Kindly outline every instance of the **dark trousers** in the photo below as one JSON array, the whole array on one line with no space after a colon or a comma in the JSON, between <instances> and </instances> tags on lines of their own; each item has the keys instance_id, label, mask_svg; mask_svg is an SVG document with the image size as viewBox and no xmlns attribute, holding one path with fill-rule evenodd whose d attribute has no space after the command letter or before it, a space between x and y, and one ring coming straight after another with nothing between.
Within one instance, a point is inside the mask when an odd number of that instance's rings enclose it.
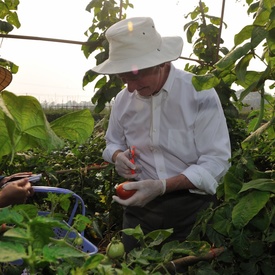
<instances>
[{"instance_id":1,"label":"dark trousers","mask_svg":"<svg viewBox=\"0 0 275 275\"><path fill-rule=\"evenodd\" d=\"M211 195L205 195L193 194L186 190L182 190L166 194L160 197L158 197L143 207L128 207L124 209L123 224L123 228L134 228L139 224L145 235L146 234L152 231L160 229L168 229L173 228L173 233L167 241L177 240L184 241L191 231L197 217L197 213L209 207L210 203L212 202L216 203L216 197ZM126 252L130 252L133 248L138 247L137 241L131 236L123 234L122 237Z\"/></svg>"}]
</instances>

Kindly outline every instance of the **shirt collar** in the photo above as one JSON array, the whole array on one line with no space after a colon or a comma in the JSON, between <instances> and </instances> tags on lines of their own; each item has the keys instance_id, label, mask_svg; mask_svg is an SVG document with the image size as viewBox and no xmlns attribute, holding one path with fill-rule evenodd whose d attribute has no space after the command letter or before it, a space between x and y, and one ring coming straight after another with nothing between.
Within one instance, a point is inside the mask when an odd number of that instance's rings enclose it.
<instances>
[{"instance_id":1,"label":"shirt collar","mask_svg":"<svg viewBox=\"0 0 275 275\"><path fill-rule=\"evenodd\" d=\"M171 91L174 79L175 66L171 63L170 64L170 69L168 77L163 87L162 86L162 90L163 90L169 93Z\"/></svg>"}]
</instances>

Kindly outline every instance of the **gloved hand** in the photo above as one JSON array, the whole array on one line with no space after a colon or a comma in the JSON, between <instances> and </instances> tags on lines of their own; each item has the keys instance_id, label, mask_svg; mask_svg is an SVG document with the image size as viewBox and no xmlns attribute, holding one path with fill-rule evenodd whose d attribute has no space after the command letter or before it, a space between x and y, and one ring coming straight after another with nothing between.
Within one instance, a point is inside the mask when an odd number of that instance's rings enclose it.
<instances>
[{"instance_id":1,"label":"gloved hand","mask_svg":"<svg viewBox=\"0 0 275 275\"><path fill-rule=\"evenodd\" d=\"M166 189L166 181L164 180L149 180L151 179L146 180L133 182L130 182L126 184L122 187L126 190L137 190L134 195L129 198L125 200L121 199L117 196L113 196L113 199L120 204L124 206L137 206L142 207L144 206L158 196L162 195L165 193Z\"/></svg>"},{"instance_id":2,"label":"gloved hand","mask_svg":"<svg viewBox=\"0 0 275 275\"><path fill-rule=\"evenodd\" d=\"M123 177L127 179L133 179L137 177L137 174L135 173L131 173L131 170L135 170L136 171L138 167L137 166L137 165L132 163L129 159L130 155L129 154L129 149L126 150L126 151L118 153L118 154L116 157L115 164L115 168L118 174Z\"/></svg>"}]
</instances>

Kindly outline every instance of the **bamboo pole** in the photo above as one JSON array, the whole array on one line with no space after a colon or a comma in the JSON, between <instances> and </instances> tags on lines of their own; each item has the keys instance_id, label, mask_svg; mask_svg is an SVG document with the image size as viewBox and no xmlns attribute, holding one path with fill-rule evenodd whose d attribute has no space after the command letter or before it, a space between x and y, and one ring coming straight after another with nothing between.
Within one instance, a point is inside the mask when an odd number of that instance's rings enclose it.
<instances>
[{"instance_id":1,"label":"bamboo pole","mask_svg":"<svg viewBox=\"0 0 275 275\"><path fill-rule=\"evenodd\" d=\"M202 256L188 256L173 260L167 264L166 263L166 267L170 274L176 274L178 269L185 267L187 267L195 264L201 261L210 261L217 257L222 253L226 250L225 249L224 247L219 247L221 248L213 248L206 254Z\"/></svg>"},{"instance_id":2,"label":"bamboo pole","mask_svg":"<svg viewBox=\"0 0 275 275\"><path fill-rule=\"evenodd\" d=\"M59 39L53 38L38 37L34 36L19 35L5 34L0 34L0 37L4 38L21 39L27 40L44 41L50 42L65 43L72 44L85 45L89 43L89 42L76 41L72 40Z\"/></svg>"}]
</instances>

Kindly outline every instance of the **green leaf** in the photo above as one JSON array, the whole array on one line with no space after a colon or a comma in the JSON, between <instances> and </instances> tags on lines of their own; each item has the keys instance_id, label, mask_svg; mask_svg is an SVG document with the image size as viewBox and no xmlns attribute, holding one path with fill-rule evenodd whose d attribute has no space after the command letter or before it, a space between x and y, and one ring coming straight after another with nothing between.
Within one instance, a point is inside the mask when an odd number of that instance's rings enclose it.
<instances>
[{"instance_id":1,"label":"green leaf","mask_svg":"<svg viewBox=\"0 0 275 275\"><path fill-rule=\"evenodd\" d=\"M264 207L259 213L259 215L256 215L250 222L251 225L258 230L262 231L263 232L269 228L270 226L270 213L268 212L267 207Z\"/></svg>"},{"instance_id":2,"label":"green leaf","mask_svg":"<svg viewBox=\"0 0 275 275\"><path fill-rule=\"evenodd\" d=\"M244 82L245 80L247 68L253 56L254 55L250 53L250 54L245 55L239 62L236 67L235 71L236 71L237 78L242 81Z\"/></svg>"},{"instance_id":3,"label":"green leaf","mask_svg":"<svg viewBox=\"0 0 275 275\"><path fill-rule=\"evenodd\" d=\"M24 246L19 243L8 242L4 242L0 241L0 262L2 262L2 263L15 261L21 259L25 257L27 257Z\"/></svg>"},{"instance_id":4,"label":"green leaf","mask_svg":"<svg viewBox=\"0 0 275 275\"><path fill-rule=\"evenodd\" d=\"M252 218L259 213L260 210L265 206L267 202L270 198L270 193L268 192L256 191L257 190L254 191L249 193L241 198L237 205L233 208L232 215L232 221L235 227L239 229L243 228L246 224L247 225Z\"/></svg>"},{"instance_id":5,"label":"green leaf","mask_svg":"<svg viewBox=\"0 0 275 275\"><path fill-rule=\"evenodd\" d=\"M274 57L275 53L275 28L274 28L270 30L269 29L267 40L268 47L270 52L271 52Z\"/></svg>"},{"instance_id":6,"label":"green leaf","mask_svg":"<svg viewBox=\"0 0 275 275\"><path fill-rule=\"evenodd\" d=\"M232 228L232 222L231 218L232 214L232 208L228 202L227 204L218 208L217 209L215 212L213 216L213 221L212 226L216 231L224 236L228 236L231 228Z\"/></svg>"},{"instance_id":7,"label":"green leaf","mask_svg":"<svg viewBox=\"0 0 275 275\"><path fill-rule=\"evenodd\" d=\"M4 19L9 12L9 10L7 6L1 1L0 4L0 18L3 19ZM3 22L2 20L1 22Z\"/></svg>"},{"instance_id":8,"label":"green leaf","mask_svg":"<svg viewBox=\"0 0 275 275\"><path fill-rule=\"evenodd\" d=\"M23 216L16 211L12 210L10 207L7 207L0 209L0 224L4 223L11 224L18 224L22 222L23 220Z\"/></svg>"},{"instance_id":9,"label":"green leaf","mask_svg":"<svg viewBox=\"0 0 275 275\"><path fill-rule=\"evenodd\" d=\"M234 252L237 252L241 257L245 258L249 257L249 252L250 240L248 236L247 235L247 231L243 230L241 231L236 231L232 234L231 239L232 244L233 246Z\"/></svg>"},{"instance_id":10,"label":"green leaf","mask_svg":"<svg viewBox=\"0 0 275 275\"><path fill-rule=\"evenodd\" d=\"M96 268L104 258L104 255L102 254L95 254L91 256L85 261L83 266L81 267L85 270L92 270Z\"/></svg>"},{"instance_id":11,"label":"green leaf","mask_svg":"<svg viewBox=\"0 0 275 275\"><path fill-rule=\"evenodd\" d=\"M219 26L221 21L221 18L213 16L206 15L206 18L209 18L211 23L215 25Z\"/></svg>"},{"instance_id":12,"label":"green leaf","mask_svg":"<svg viewBox=\"0 0 275 275\"><path fill-rule=\"evenodd\" d=\"M90 70L86 72L84 77L83 78L83 82L82 86L84 87L91 82L93 82L98 76L98 74L91 70Z\"/></svg>"},{"instance_id":13,"label":"green leaf","mask_svg":"<svg viewBox=\"0 0 275 275\"><path fill-rule=\"evenodd\" d=\"M212 88L218 85L220 81L215 75L211 74L206 74L208 75L194 76L193 75L192 82L194 86L197 91L207 90Z\"/></svg>"},{"instance_id":14,"label":"green leaf","mask_svg":"<svg viewBox=\"0 0 275 275\"><path fill-rule=\"evenodd\" d=\"M93 131L94 127L94 120L91 114L90 110L86 109L75 112L67 114L57 119L51 123L51 126L54 132L60 137L64 139L73 140L71 141L76 141L79 143L84 143L91 135Z\"/></svg>"},{"instance_id":15,"label":"green leaf","mask_svg":"<svg viewBox=\"0 0 275 275\"><path fill-rule=\"evenodd\" d=\"M188 43L192 43L192 39L194 35L198 28L198 24L199 23L195 22L189 26L186 33L187 37L187 39Z\"/></svg>"},{"instance_id":16,"label":"green leaf","mask_svg":"<svg viewBox=\"0 0 275 275\"><path fill-rule=\"evenodd\" d=\"M21 204L17 205L14 205L12 209L15 211L19 212L17 213L22 213L23 210L24 215L27 215L29 219L30 218L33 218L37 216L38 210L37 206L30 204Z\"/></svg>"},{"instance_id":17,"label":"green leaf","mask_svg":"<svg viewBox=\"0 0 275 275\"><path fill-rule=\"evenodd\" d=\"M173 233L173 229L168 229L164 230L156 230L149 233L145 236L145 239L148 244L149 247L152 247L160 244L166 239Z\"/></svg>"},{"instance_id":18,"label":"green leaf","mask_svg":"<svg viewBox=\"0 0 275 275\"><path fill-rule=\"evenodd\" d=\"M17 10L18 6L20 2L19 0L5 0L5 3L9 9L10 10Z\"/></svg>"},{"instance_id":19,"label":"green leaf","mask_svg":"<svg viewBox=\"0 0 275 275\"><path fill-rule=\"evenodd\" d=\"M139 240L143 238L144 236L144 234L139 224L138 226L137 226L134 228L127 228L122 230L122 232L123 232L128 235L132 236L136 239Z\"/></svg>"},{"instance_id":20,"label":"green leaf","mask_svg":"<svg viewBox=\"0 0 275 275\"><path fill-rule=\"evenodd\" d=\"M252 31L251 38L251 44L253 48L255 48L267 37L268 33L263 27L256 26Z\"/></svg>"},{"instance_id":21,"label":"green leaf","mask_svg":"<svg viewBox=\"0 0 275 275\"><path fill-rule=\"evenodd\" d=\"M2 33L6 33L6 34L12 31L14 27L9 23L4 21L0 20L0 32Z\"/></svg>"},{"instance_id":22,"label":"green leaf","mask_svg":"<svg viewBox=\"0 0 275 275\"><path fill-rule=\"evenodd\" d=\"M239 59L243 56L250 50L252 49L252 47L251 43L247 43L242 46L236 48L231 51L223 58L214 65L220 70L223 70L230 66L231 66Z\"/></svg>"},{"instance_id":23,"label":"green leaf","mask_svg":"<svg viewBox=\"0 0 275 275\"><path fill-rule=\"evenodd\" d=\"M74 257L85 257L88 255L87 254L73 247L63 244L65 245L60 245L44 246L43 251L44 260L46 261L53 262L57 260L55 259L64 259Z\"/></svg>"},{"instance_id":24,"label":"green leaf","mask_svg":"<svg viewBox=\"0 0 275 275\"><path fill-rule=\"evenodd\" d=\"M46 150L59 147L63 144L62 140L53 132L44 114L42 107L35 97L27 96L17 96L9 92L5 91L0 94L0 126L1 130L0 141L0 157L10 154L14 155L17 152L27 150L30 148L38 148Z\"/></svg>"},{"instance_id":25,"label":"green leaf","mask_svg":"<svg viewBox=\"0 0 275 275\"><path fill-rule=\"evenodd\" d=\"M235 170L231 171L231 168L226 174L224 177L224 183L225 201L227 201L227 202L232 199L234 200L238 197L238 193L242 187L242 185L243 183L235 176L234 171Z\"/></svg>"},{"instance_id":26,"label":"green leaf","mask_svg":"<svg viewBox=\"0 0 275 275\"><path fill-rule=\"evenodd\" d=\"M242 80L243 79L238 79L236 82L237 84L242 86L249 91L249 92L245 92L243 91L240 97L240 100L243 100L244 98L250 91L255 91L255 87L257 86L259 81L261 78L262 74L261 72L251 71L246 71L244 75L242 76L246 77ZM245 94L245 96L243 95Z\"/></svg>"},{"instance_id":27,"label":"green leaf","mask_svg":"<svg viewBox=\"0 0 275 275\"><path fill-rule=\"evenodd\" d=\"M67 212L69 208L71 203L70 198L73 195L71 194L62 194L65 196L59 196L60 200L59 199L60 207Z\"/></svg>"},{"instance_id":28,"label":"green leaf","mask_svg":"<svg viewBox=\"0 0 275 275\"><path fill-rule=\"evenodd\" d=\"M16 228L12 228L4 233L5 238L6 237L9 237L18 239L27 240L29 239L29 236L27 235L27 231L26 229L18 228L14 227Z\"/></svg>"},{"instance_id":29,"label":"green leaf","mask_svg":"<svg viewBox=\"0 0 275 275\"><path fill-rule=\"evenodd\" d=\"M240 32L236 34L234 38L234 42L235 46L236 46L242 43L246 40L251 38L252 31L254 27L253 25L248 25L244 27Z\"/></svg>"},{"instance_id":30,"label":"green leaf","mask_svg":"<svg viewBox=\"0 0 275 275\"><path fill-rule=\"evenodd\" d=\"M263 178L264 179L256 179L248 182L244 184L241 190L240 189L240 193L250 190L255 189L255 190L271 192L271 193L275 193L275 180Z\"/></svg>"},{"instance_id":31,"label":"green leaf","mask_svg":"<svg viewBox=\"0 0 275 275\"><path fill-rule=\"evenodd\" d=\"M88 224L91 224L91 222L90 218L87 217L80 214L77 214L75 218L74 217L74 222L73 226L76 230L80 232L84 231L85 227L86 228Z\"/></svg>"},{"instance_id":32,"label":"green leaf","mask_svg":"<svg viewBox=\"0 0 275 275\"><path fill-rule=\"evenodd\" d=\"M7 21L11 24L17 28L20 28L21 25L16 12L10 12L8 16L7 17Z\"/></svg>"},{"instance_id":33,"label":"green leaf","mask_svg":"<svg viewBox=\"0 0 275 275\"><path fill-rule=\"evenodd\" d=\"M270 9L270 5L268 5L268 2L270 2L270 0L266 1L264 0L259 1L260 4L258 9L257 12L256 17L253 23L254 25L263 26L266 24L267 20L268 17L269 19Z\"/></svg>"}]
</instances>

